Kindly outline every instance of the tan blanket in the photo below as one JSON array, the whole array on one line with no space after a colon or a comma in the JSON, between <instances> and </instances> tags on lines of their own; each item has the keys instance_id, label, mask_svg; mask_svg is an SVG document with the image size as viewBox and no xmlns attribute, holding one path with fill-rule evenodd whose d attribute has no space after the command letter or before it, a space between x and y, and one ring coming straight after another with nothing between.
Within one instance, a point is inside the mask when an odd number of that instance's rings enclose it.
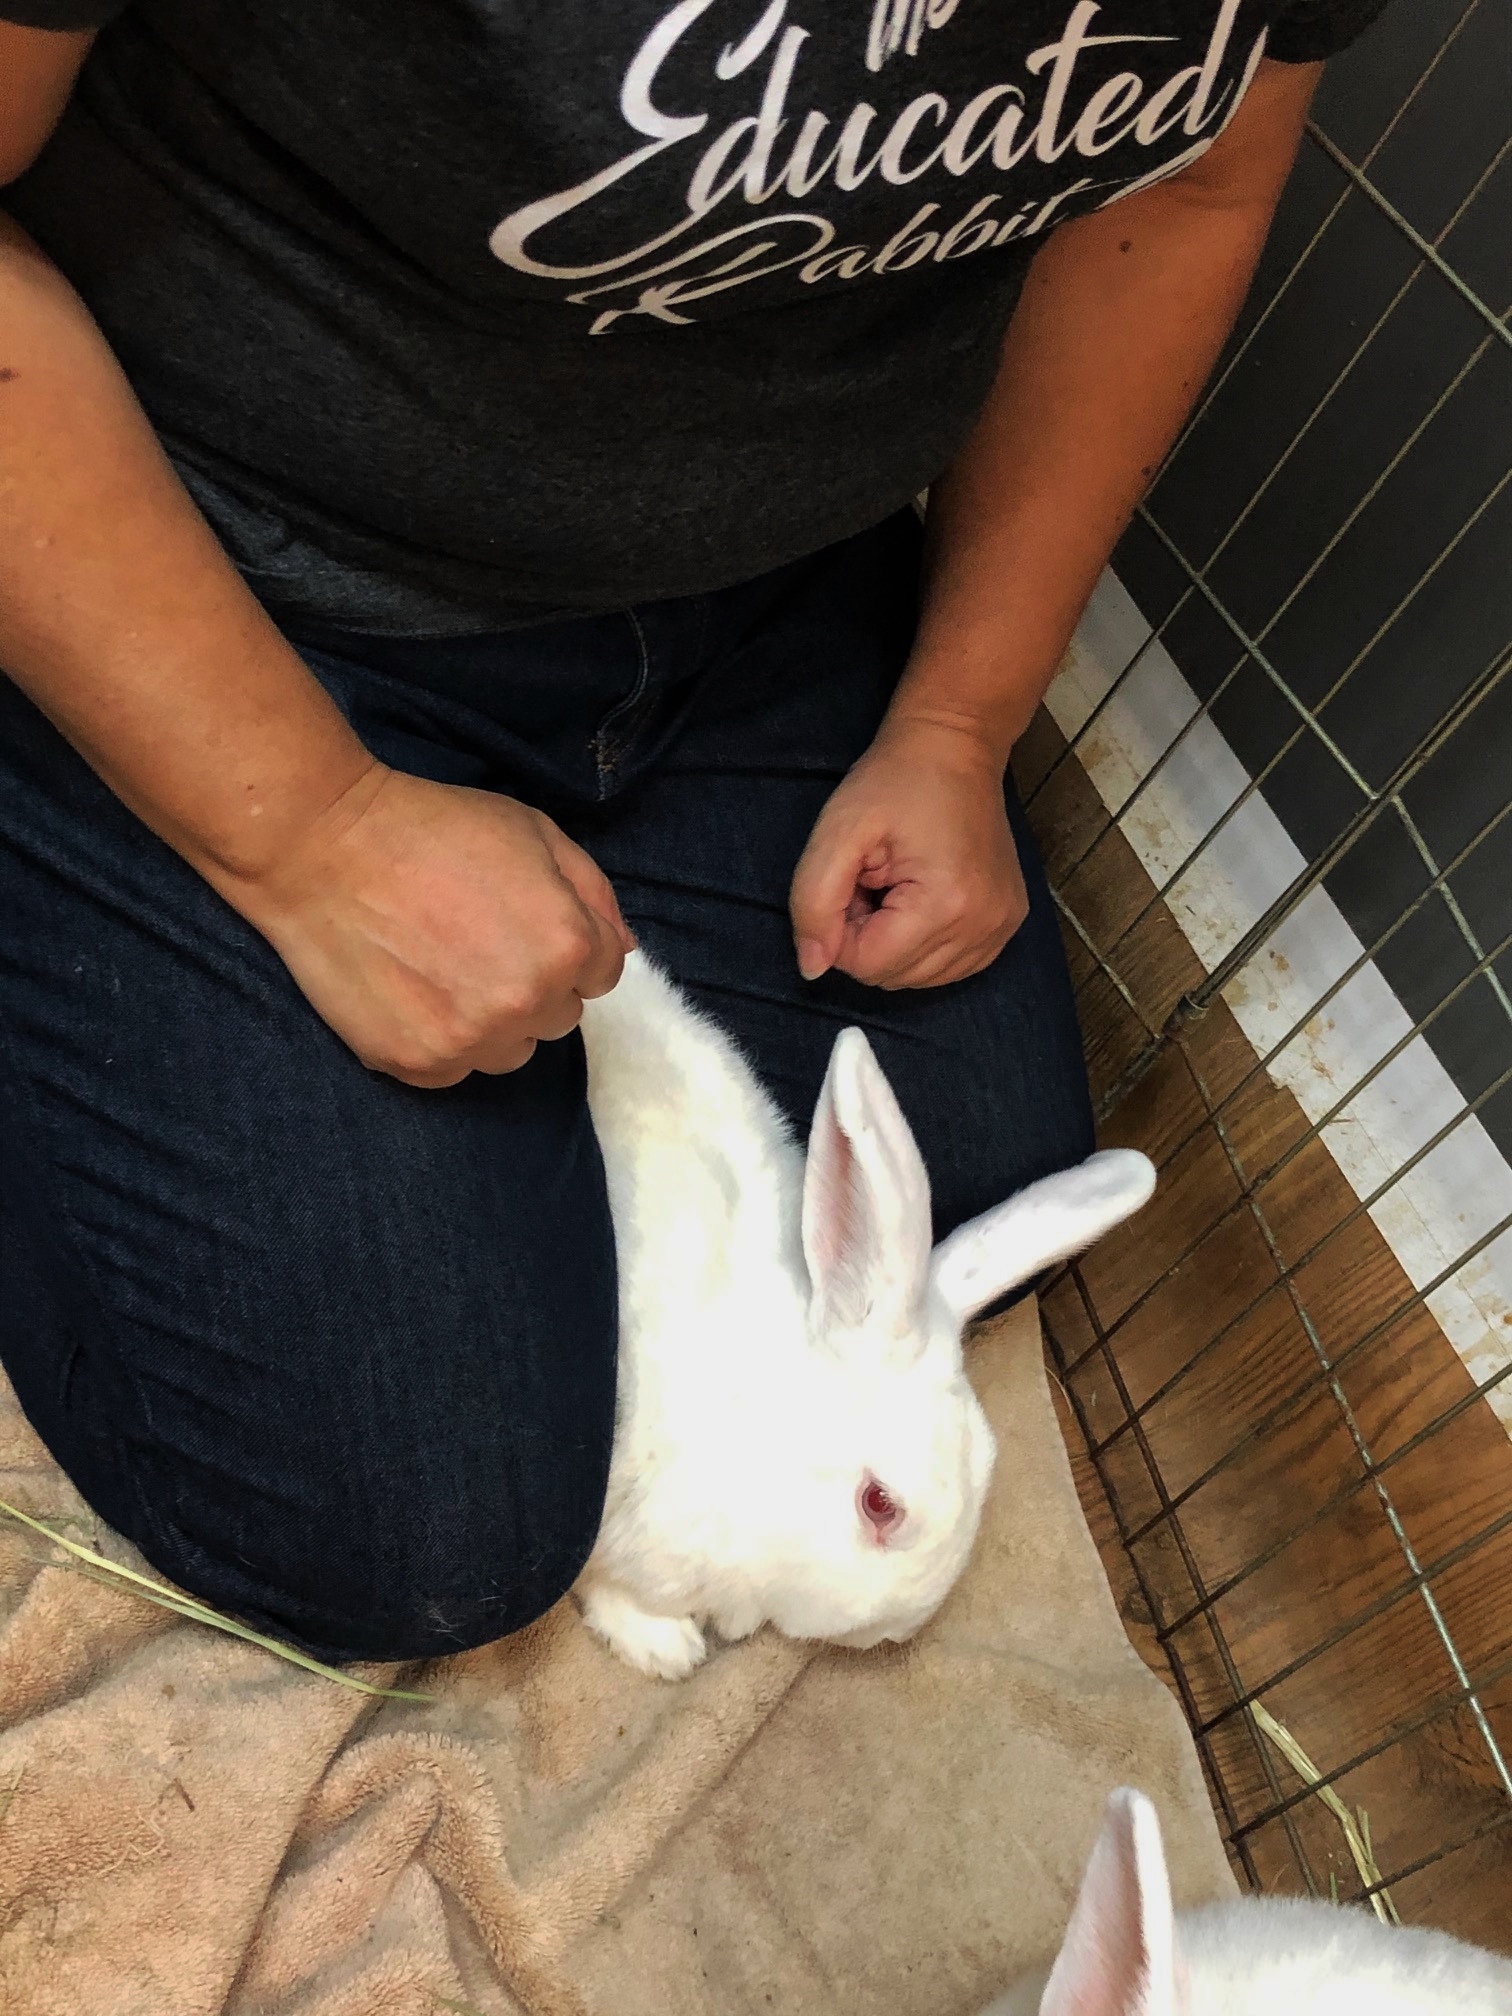
<instances>
[{"instance_id":1,"label":"tan blanket","mask_svg":"<svg viewBox=\"0 0 1512 2016\"><path fill-rule=\"evenodd\" d=\"M681 1687L646 1680L613 1662L565 1604L528 1633L417 1675L433 1705L374 1702L59 1566L39 1565L47 1545L0 1524L0 2008L9 2016L505 2016L861 2016L970 2016L1016 1972L1054 1948L1108 1788L1125 1780L1147 1788L1161 1806L1182 1902L1222 1895L1230 1886L1194 1754L1174 1704L1127 1644L1081 1516L1045 1388L1034 1311L1025 1306L982 1335L973 1373L1002 1442L1001 1460L976 1561L946 1611L912 1647L865 1655L803 1649L769 1635L724 1652ZM101 1537L4 1392L0 1392L0 1495L109 1550Z\"/></svg>"}]
</instances>

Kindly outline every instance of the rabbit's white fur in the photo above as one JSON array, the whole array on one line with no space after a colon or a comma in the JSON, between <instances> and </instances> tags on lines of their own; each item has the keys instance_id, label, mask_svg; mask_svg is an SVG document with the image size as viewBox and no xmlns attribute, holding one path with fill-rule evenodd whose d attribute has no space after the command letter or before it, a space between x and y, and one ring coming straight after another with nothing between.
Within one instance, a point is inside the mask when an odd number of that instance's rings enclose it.
<instances>
[{"instance_id":1,"label":"rabbit's white fur","mask_svg":"<svg viewBox=\"0 0 1512 2016\"><path fill-rule=\"evenodd\" d=\"M964 1320L997 1297L1090 1241L1146 1200L1154 1174L1143 1156L1112 1152L1038 1185L954 1234L931 1256L928 1180L912 1136L863 1034L851 1028L837 1036L806 1158L736 1047L639 953L613 992L584 1009L590 1108L605 1160L620 1272L619 1398L613 1459L601 1535L577 1588L587 1622L623 1657L646 1671L677 1679L704 1658L706 1626L737 1640L769 1621L789 1635L863 1647L913 1634L937 1608L967 1562L993 1462L995 1441L963 1372L960 1338ZM901 1514L880 1532L861 1497L875 1482Z\"/></svg>"},{"instance_id":2,"label":"rabbit's white fur","mask_svg":"<svg viewBox=\"0 0 1512 2016\"><path fill-rule=\"evenodd\" d=\"M1512 1963L1437 1932L1385 1925L1366 1911L1312 1900L1245 1897L1192 1912L1174 1913L1158 1816L1148 1798L1123 1788L1110 1797L1101 1835L1092 1852L1062 1949L1049 1976L1025 1981L991 2007L985 2016L1512 2016Z\"/></svg>"}]
</instances>

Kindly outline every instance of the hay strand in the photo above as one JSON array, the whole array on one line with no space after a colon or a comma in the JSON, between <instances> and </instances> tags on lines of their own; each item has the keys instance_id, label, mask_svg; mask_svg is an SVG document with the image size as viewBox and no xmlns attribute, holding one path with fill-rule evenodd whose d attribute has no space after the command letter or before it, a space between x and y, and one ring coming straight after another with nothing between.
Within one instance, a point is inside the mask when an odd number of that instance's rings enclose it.
<instances>
[{"instance_id":1,"label":"hay strand","mask_svg":"<svg viewBox=\"0 0 1512 2016\"><path fill-rule=\"evenodd\" d=\"M1363 1885L1370 1891L1368 1901L1376 1916L1384 1923L1400 1924L1401 1920L1388 1890L1380 1886L1383 1878L1374 1856L1368 1812L1362 1807L1353 1814L1331 1786L1321 1783L1323 1776L1291 1732L1257 1701L1249 1703L1249 1711L1256 1725L1341 1826L1348 1849ZM1331 1893L1337 1902L1337 1883L1331 1878Z\"/></svg>"},{"instance_id":2,"label":"hay strand","mask_svg":"<svg viewBox=\"0 0 1512 2016\"><path fill-rule=\"evenodd\" d=\"M381 1687L328 1665L201 1602L86 1547L4 1500L0 1500L0 1512L60 1548L95 1579L115 1584L185 1618L253 1644L310 1673L347 1688L375 1697L429 1703L434 1697L414 1691Z\"/></svg>"}]
</instances>

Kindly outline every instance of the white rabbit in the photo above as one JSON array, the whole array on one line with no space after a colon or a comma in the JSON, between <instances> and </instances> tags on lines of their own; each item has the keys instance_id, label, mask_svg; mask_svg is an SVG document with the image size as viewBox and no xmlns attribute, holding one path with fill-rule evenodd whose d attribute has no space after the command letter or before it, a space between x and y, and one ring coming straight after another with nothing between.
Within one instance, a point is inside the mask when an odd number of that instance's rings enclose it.
<instances>
[{"instance_id":1,"label":"white rabbit","mask_svg":"<svg viewBox=\"0 0 1512 2016\"><path fill-rule=\"evenodd\" d=\"M1061 1950L1050 1975L1024 1982L992 2006L985 2016L1230 2016L1512 2016L1512 1963L1442 1933L1383 1924L1364 1910L1309 1899L1245 1897L1178 1915L1173 1910L1158 1815L1149 1799L1123 1788L1110 1798Z\"/></svg>"},{"instance_id":2,"label":"white rabbit","mask_svg":"<svg viewBox=\"0 0 1512 2016\"><path fill-rule=\"evenodd\" d=\"M616 990L584 1008L590 1108L604 1156L620 1271L619 1400L603 1529L577 1587L586 1621L629 1663L669 1679L683 1677L705 1657L704 1626L737 1640L770 1620L785 1634L863 1647L913 1634L938 1607L968 1560L994 1459L994 1438L962 1371L961 1328L970 1315L1123 1219L1149 1197L1155 1174L1144 1156L1114 1151L1034 1186L950 1236L931 1257L928 1178L912 1136L864 1035L852 1027L837 1037L805 1157L737 1049L642 955L632 955Z\"/></svg>"}]
</instances>

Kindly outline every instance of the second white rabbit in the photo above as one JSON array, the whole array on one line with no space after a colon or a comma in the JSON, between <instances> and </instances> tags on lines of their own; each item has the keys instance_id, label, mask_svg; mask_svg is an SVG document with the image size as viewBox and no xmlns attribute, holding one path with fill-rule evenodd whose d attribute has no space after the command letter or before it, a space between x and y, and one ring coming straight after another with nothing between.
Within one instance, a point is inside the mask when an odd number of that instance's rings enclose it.
<instances>
[{"instance_id":1,"label":"second white rabbit","mask_svg":"<svg viewBox=\"0 0 1512 2016\"><path fill-rule=\"evenodd\" d=\"M1160 1824L1153 1803L1136 1791L1122 1787L1109 1798L1103 1829L1092 1851L1061 1950L1048 1977L1028 1977L984 2012L984 2016L1512 2016L1512 1962L1436 1931L1383 1924L1368 1912L1315 1899L1244 1896L1191 1912L1174 1912Z\"/></svg>"}]
</instances>

